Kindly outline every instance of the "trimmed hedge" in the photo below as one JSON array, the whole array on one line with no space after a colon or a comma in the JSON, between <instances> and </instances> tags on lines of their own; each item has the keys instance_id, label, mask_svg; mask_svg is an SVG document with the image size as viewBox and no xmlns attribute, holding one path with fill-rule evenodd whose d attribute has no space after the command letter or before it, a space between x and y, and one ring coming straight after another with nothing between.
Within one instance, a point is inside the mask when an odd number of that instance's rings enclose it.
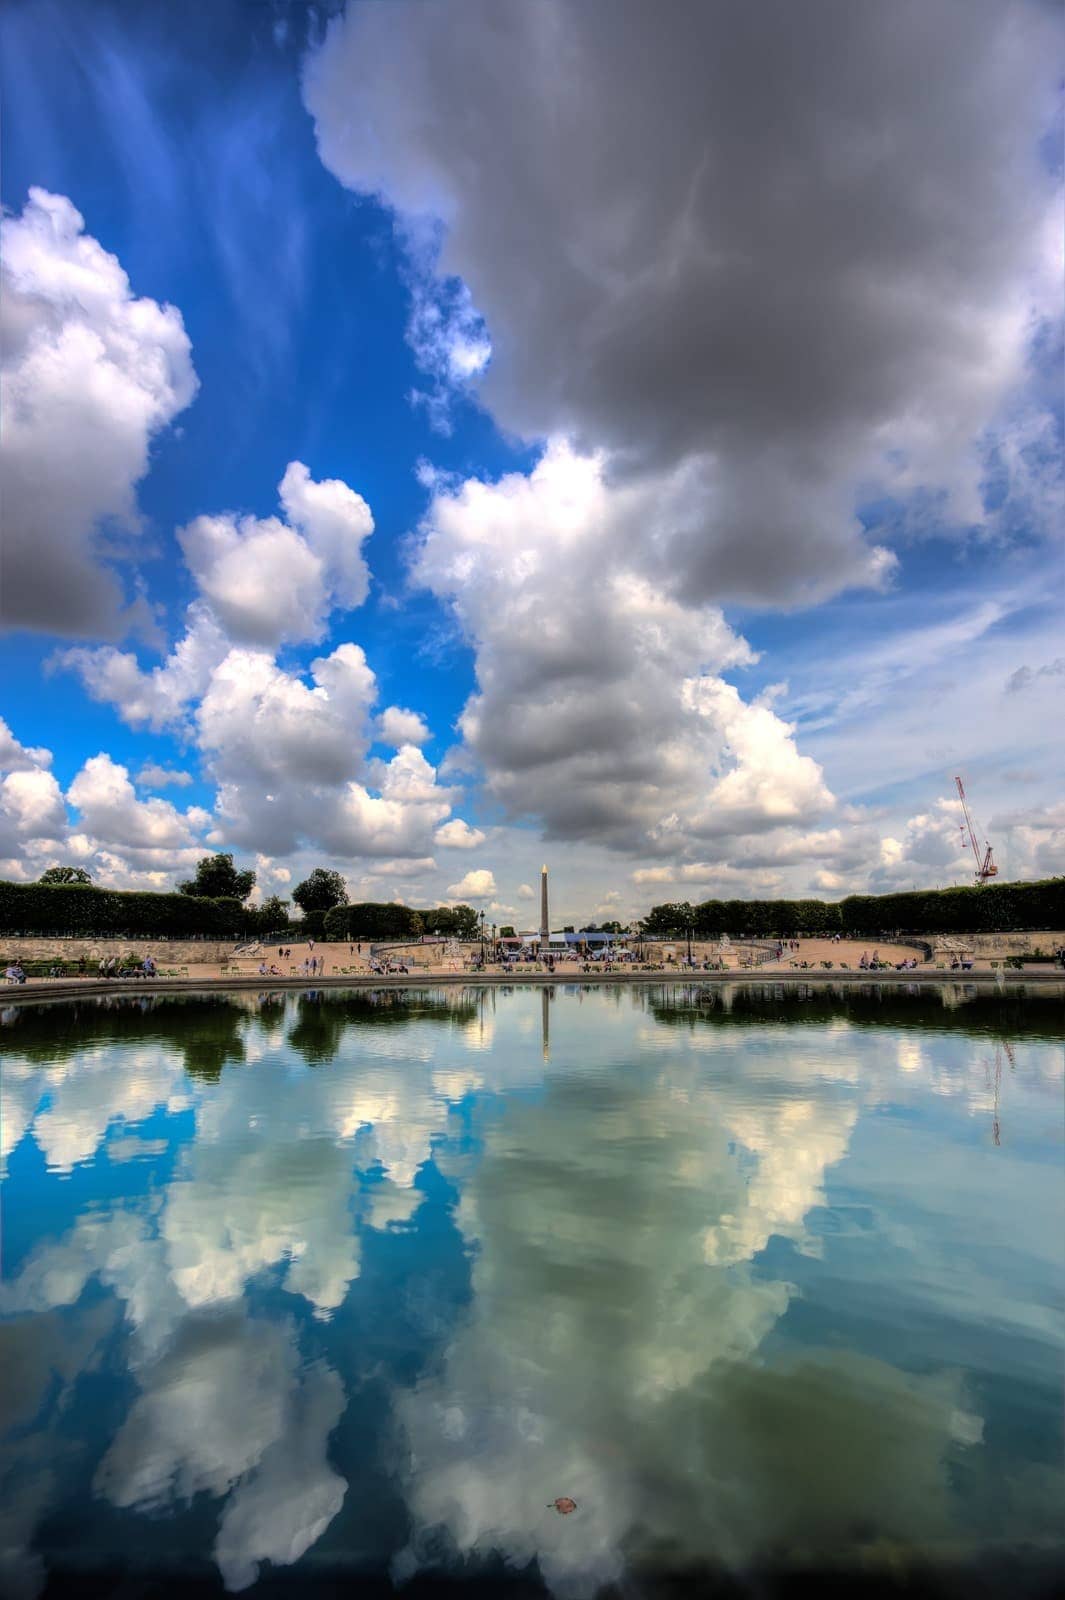
<instances>
[{"instance_id":1,"label":"trimmed hedge","mask_svg":"<svg viewBox=\"0 0 1065 1600\"><path fill-rule=\"evenodd\" d=\"M1062 929L1065 925L1065 878L1038 881L967 886L935 891L916 891L880 896L850 896L841 903L840 910L845 930L866 936L891 929L942 934Z\"/></svg>"},{"instance_id":2,"label":"trimmed hedge","mask_svg":"<svg viewBox=\"0 0 1065 1600\"><path fill-rule=\"evenodd\" d=\"M672 903L653 907L643 924L646 933L683 937L689 925L695 937L743 936L778 937L847 934L862 937L882 936L888 933L938 934L1065 929L1065 878L880 895L854 895L836 904L817 900L709 901L694 905Z\"/></svg>"},{"instance_id":3,"label":"trimmed hedge","mask_svg":"<svg viewBox=\"0 0 1065 1600\"><path fill-rule=\"evenodd\" d=\"M324 918L324 938L337 942L394 938L402 939L419 937L424 929L418 913L407 907L389 903L355 903L335 907L326 912Z\"/></svg>"},{"instance_id":4,"label":"trimmed hedge","mask_svg":"<svg viewBox=\"0 0 1065 1600\"><path fill-rule=\"evenodd\" d=\"M472 940L477 938L480 926L478 914L468 905L418 909L392 903L366 902L336 906L324 914L324 938L337 942L416 939L427 933Z\"/></svg>"},{"instance_id":5,"label":"trimmed hedge","mask_svg":"<svg viewBox=\"0 0 1065 1600\"><path fill-rule=\"evenodd\" d=\"M38 935L47 937L132 936L183 938L238 938L245 930L249 914L235 898L214 900L175 893L169 894L115 891L90 886L29 884L0 881L0 932L15 935Z\"/></svg>"}]
</instances>

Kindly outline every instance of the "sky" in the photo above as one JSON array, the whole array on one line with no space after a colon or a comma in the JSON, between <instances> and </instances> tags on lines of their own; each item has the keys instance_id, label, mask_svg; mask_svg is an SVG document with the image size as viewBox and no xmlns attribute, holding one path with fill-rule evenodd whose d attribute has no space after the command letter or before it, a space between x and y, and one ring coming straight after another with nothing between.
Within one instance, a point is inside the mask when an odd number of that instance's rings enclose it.
<instances>
[{"instance_id":1,"label":"sky","mask_svg":"<svg viewBox=\"0 0 1065 1600\"><path fill-rule=\"evenodd\" d=\"M623 0L357 0L318 6L222 0L209 7L14 0L0 14L3 111L0 876L24 880L69 861L107 887L169 889L208 851L228 850L257 873L257 895L286 894L317 864L340 869L353 899L473 904L495 922L536 923L540 864L550 865L557 920L633 919L661 900L883 891L972 881L954 780L960 774L1005 879L1065 871L1062 759L1062 25L1056 7L971 0L672 7L668 29L652 7Z\"/></svg>"}]
</instances>

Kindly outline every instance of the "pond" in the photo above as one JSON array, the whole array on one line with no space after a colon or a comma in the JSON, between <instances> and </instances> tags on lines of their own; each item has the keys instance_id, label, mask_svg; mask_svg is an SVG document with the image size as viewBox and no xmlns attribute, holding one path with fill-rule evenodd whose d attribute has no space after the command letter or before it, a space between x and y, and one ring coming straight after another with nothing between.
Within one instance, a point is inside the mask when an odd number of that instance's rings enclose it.
<instances>
[{"instance_id":1,"label":"pond","mask_svg":"<svg viewBox=\"0 0 1065 1600\"><path fill-rule=\"evenodd\" d=\"M971 1594L1048 1592L1061 1565L1063 1240L1062 989L981 992L960 984L906 991L756 984L219 994L9 1006L2 1014L3 1280L0 1286L0 1541L5 1595L387 1593L558 1596L782 1593L810 1573L842 1595L865 1583Z\"/></svg>"}]
</instances>

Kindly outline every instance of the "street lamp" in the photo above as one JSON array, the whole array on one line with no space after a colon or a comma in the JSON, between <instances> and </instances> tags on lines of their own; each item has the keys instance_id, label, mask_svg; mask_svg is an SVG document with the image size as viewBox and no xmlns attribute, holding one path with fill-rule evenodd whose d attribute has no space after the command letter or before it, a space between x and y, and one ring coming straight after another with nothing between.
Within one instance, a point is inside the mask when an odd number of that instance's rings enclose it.
<instances>
[{"instance_id":1,"label":"street lamp","mask_svg":"<svg viewBox=\"0 0 1065 1600\"><path fill-rule=\"evenodd\" d=\"M686 924L687 942L687 960L689 968L692 966L692 924L690 921Z\"/></svg>"},{"instance_id":2,"label":"street lamp","mask_svg":"<svg viewBox=\"0 0 1065 1600\"><path fill-rule=\"evenodd\" d=\"M485 961L485 912L482 908L480 915L480 931L481 953L481 963L483 968Z\"/></svg>"}]
</instances>

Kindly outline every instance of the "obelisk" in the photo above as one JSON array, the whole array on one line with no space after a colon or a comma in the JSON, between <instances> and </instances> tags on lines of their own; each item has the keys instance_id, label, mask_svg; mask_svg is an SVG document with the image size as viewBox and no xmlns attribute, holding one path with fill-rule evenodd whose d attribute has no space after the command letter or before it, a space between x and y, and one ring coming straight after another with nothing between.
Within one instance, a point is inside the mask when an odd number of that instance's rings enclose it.
<instances>
[{"instance_id":1,"label":"obelisk","mask_svg":"<svg viewBox=\"0 0 1065 1600\"><path fill-rule=\"evenodd\" d=\"M543 865L541 875L541 907L540 946L541 956L549 951L550 943L550 933L548 899L548 870L546 865Z\"/></svg>"}]
</instances>

